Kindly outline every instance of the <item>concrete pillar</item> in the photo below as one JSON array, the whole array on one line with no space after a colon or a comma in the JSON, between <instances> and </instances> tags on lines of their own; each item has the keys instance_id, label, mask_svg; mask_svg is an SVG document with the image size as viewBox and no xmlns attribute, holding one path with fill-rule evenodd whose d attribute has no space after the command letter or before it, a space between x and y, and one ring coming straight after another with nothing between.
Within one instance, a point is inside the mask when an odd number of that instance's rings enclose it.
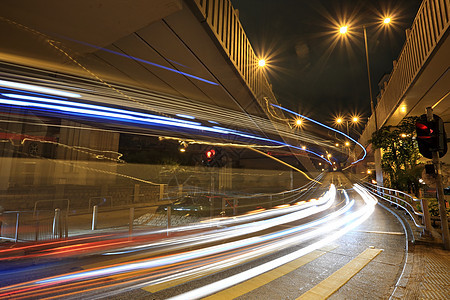
<instances>
[{"instance_id":1,"label":"concrete pillar","mask_svg":"<svg viewBox=\"0 0 450 300\"><path fill-rule=\"evenodd\" d=\"M135 184L134 188L133 203L137 203L139 202L139 198L140 186L139 184Z\"/></svg>"},{"instance_id":2,"label":"concrete pillar","mask_svg":"<svg viewBox=\"0 0 450 300\"><path fill-rule=\"evenodd\" d=\"M384 186L383 183L383 175L381 161L382 163L381 156L381 149L377 149L374 151L375 165L376 177L377 185L380 186Z\"/></svg>"}]
</instances>

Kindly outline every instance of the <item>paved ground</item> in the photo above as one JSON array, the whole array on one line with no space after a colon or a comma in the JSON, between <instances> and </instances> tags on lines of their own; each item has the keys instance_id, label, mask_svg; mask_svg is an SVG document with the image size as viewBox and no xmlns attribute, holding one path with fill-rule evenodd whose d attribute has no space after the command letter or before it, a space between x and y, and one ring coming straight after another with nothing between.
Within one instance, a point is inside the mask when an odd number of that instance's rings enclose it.
<instances>
[{"instance_id":1,"label":"paved ground","mask_svg":"<svg viewBox=\"0 0 450 300\"><path fill-rule=\"evenodd\" d=\"M421 239L420 230L412 228L408 233L410 242L406 244L401 223L395 221L396 217L384 209L378 206L374 216L356 230L344 237L335 244L333 249L326 250L326 254L307 264L292 271L292 276L283 276L266 285L259 287L253 292L243 295L238 299L261 299L260 295L277 295L284 295L283 299L294 299L338 271L351 261L355 254L361 253L372 246L383 250L373 260L333 294L329 299L397 299L450 299L450 251L443 250L440 239ZM69 219L70 235L86 233L91 233L90 228L91 213ZM102 212L102 220L112 220L120 226L116 229L126 230L129 219L129 215L124 211ZM160 294L149 294L139 289L123 296L128 298L132 295L144 299L163 299L170 294L170 289ZM153 215L156 208L139 208L135 207L135 220L148 215ZM407 222L402 211L386 207L398 216L398 221L403 220ZM214 279L213 276L197 284L202 285ZM175 288L182 289L183 284ZM101 222L99 227L103 227Z\"/></svg>"},{"instance_id":2,"label":"paved ground","mask_svg":"<svg viewBox=\"0 0 450 300\"><path fill-rule=\"evenodd\" d=\"M403 277L398 284L392 299L450 299L450 251L443 250L442 241L436 233L433 234L434 238L425 239L420 236L420 232L414 230L415 238L415 242L409 244L407 263L406 263Z\"/></svg>"}]
</instances>

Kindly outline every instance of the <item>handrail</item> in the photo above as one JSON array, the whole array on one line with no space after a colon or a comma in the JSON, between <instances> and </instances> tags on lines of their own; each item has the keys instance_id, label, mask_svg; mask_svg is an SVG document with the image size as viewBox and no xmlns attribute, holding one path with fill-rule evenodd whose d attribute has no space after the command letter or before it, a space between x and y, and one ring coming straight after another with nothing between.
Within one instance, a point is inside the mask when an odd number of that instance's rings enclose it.
<instances>
[{"instance_id":1,"label":"handrail","mask_svg":"<svg viewBox=\"0 0 450 300\"><path fill-rule=\"evenodd\" d=\"M33 217L37 216L36 215L37 208L37 204L43 202L53 202L51 203L62 201L62 202L66 201L67 203L66 209L66 213L68 214L70 206L70 199L65 199L65 198L63 199L51 199L39 200L35 201L33 213Z\"/></svg>"},{"instance_id":2,"label":"handrail","mask_svg":"<svg viewBox=\"0 0 450 300\"><path fill-rule=\"evenodd\" d=\"M401 191L396 190L375 185L365 182L364 181L363 185L368 189L370 193L387 201L405 210L413 221L416 227L421 228L428 232L431 232L431 223L429 219L429 214L423 212L419 212L406 200L396 196L389 193L384 192L384 190L391 191L405 195L409 198L416 202L421 200L423 208L423 203L424 199L420 200L409 195ZM392 201L392 197L393 198L400 201L406 204L406 207L396 202ZM416 219L416 215L422 217L422 223L426 225L419 225L420 221Z\"/></svg>"},{"instance_id":3,"label":"handrail","mask_svg":"<svg viewBox=\"0 0 450 300\"><path fill-rule=\"evenodd\" d=\"M371 184L373 183L366 182L365 184L372 186L376 188L382 188L380 189L396 192L398 194L402 194L406 197L411 199L412 201L417 202L421 201L421 200L410 195L409 194L402 191L397 190L385 187L381 187L377 185ZM402 200L401 198L398 199Z\"/></svg>"}]
</instances>

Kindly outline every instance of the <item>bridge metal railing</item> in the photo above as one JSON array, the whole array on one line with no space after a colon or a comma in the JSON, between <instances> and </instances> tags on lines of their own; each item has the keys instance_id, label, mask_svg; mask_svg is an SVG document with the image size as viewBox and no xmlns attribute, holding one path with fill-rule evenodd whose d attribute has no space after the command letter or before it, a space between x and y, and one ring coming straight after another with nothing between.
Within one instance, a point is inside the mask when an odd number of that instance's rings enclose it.
<instances>
[{"instance_id":1,"label":"bridge metal railing","mask_svg":"<svg viewBox=\"0 0 450 300\"><path fill-rule=\"evenodd\" d=\"M450 0L424 0L421 5L414 21L410 29L406 30L406 40L398 58L394 63L394 66L387 84L376 107L376 114L378 118L379 127L381 127L385 121L395 109L428 60L440 41L446 34L449 28L450 22ZM369 119L363 132L360 138L360 142L365 145L375 130L375 121L372 115Z\"/></svg>"},{"instance_id":2,"label":"bridge metal railing","mask_svg":"<svg viewBox=\"0 0 450 300\"><path fill-rule=\"evenodd\" d=\"M410 216L416 227L423 229L425 233L429 234L432 229L430 216L428 208L428 199L418 199L404 192L376 185L366 182L362 185L366 188L373 194L386 201L404 210ZM419 202L421 206L422 212L418 211L415 205L415 202Z\"/></svg>"},{"instance_id":3,"label":"bridge metal railing","mask_svg":"<svg viewBox=\"0 0 450 300\"><path fill-rule=\"evenodd\" d=\"M271 86L266 77L262 69L258 65L259 58L255 53L249 41L239 20L238 14L232 5L230 0L194 0L195 3L212 31L231 61L262 108L266 108L266 99L271 103L278 104ZM283 113L275 109L271 110L272 114L274 112L278 114L282 117Z\"/></svg>"}]
</instances>

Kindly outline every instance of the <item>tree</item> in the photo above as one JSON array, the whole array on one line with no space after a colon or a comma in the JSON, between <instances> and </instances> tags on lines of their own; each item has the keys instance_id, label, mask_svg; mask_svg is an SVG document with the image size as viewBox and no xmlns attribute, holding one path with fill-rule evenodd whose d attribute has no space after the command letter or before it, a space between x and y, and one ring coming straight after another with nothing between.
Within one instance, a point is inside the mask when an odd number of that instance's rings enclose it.
<instances>
[{"instance_id":1,"label":"tree","mask_svg":"<svg viewBox=\"0 0 450 300\"><path fill-rule=\"evenodd\" d=\"M418 117L407 117L402 120L398 126L384 126L372 134L372 138L370 141L375 149L382 148L382 169L386 175L385 184L392 188L414 193L418 195L420 184L419 179L424 167L418 163L420 156L416 141L412 138L415 131L415 123Z\"/></svg>"}]
</instances>

